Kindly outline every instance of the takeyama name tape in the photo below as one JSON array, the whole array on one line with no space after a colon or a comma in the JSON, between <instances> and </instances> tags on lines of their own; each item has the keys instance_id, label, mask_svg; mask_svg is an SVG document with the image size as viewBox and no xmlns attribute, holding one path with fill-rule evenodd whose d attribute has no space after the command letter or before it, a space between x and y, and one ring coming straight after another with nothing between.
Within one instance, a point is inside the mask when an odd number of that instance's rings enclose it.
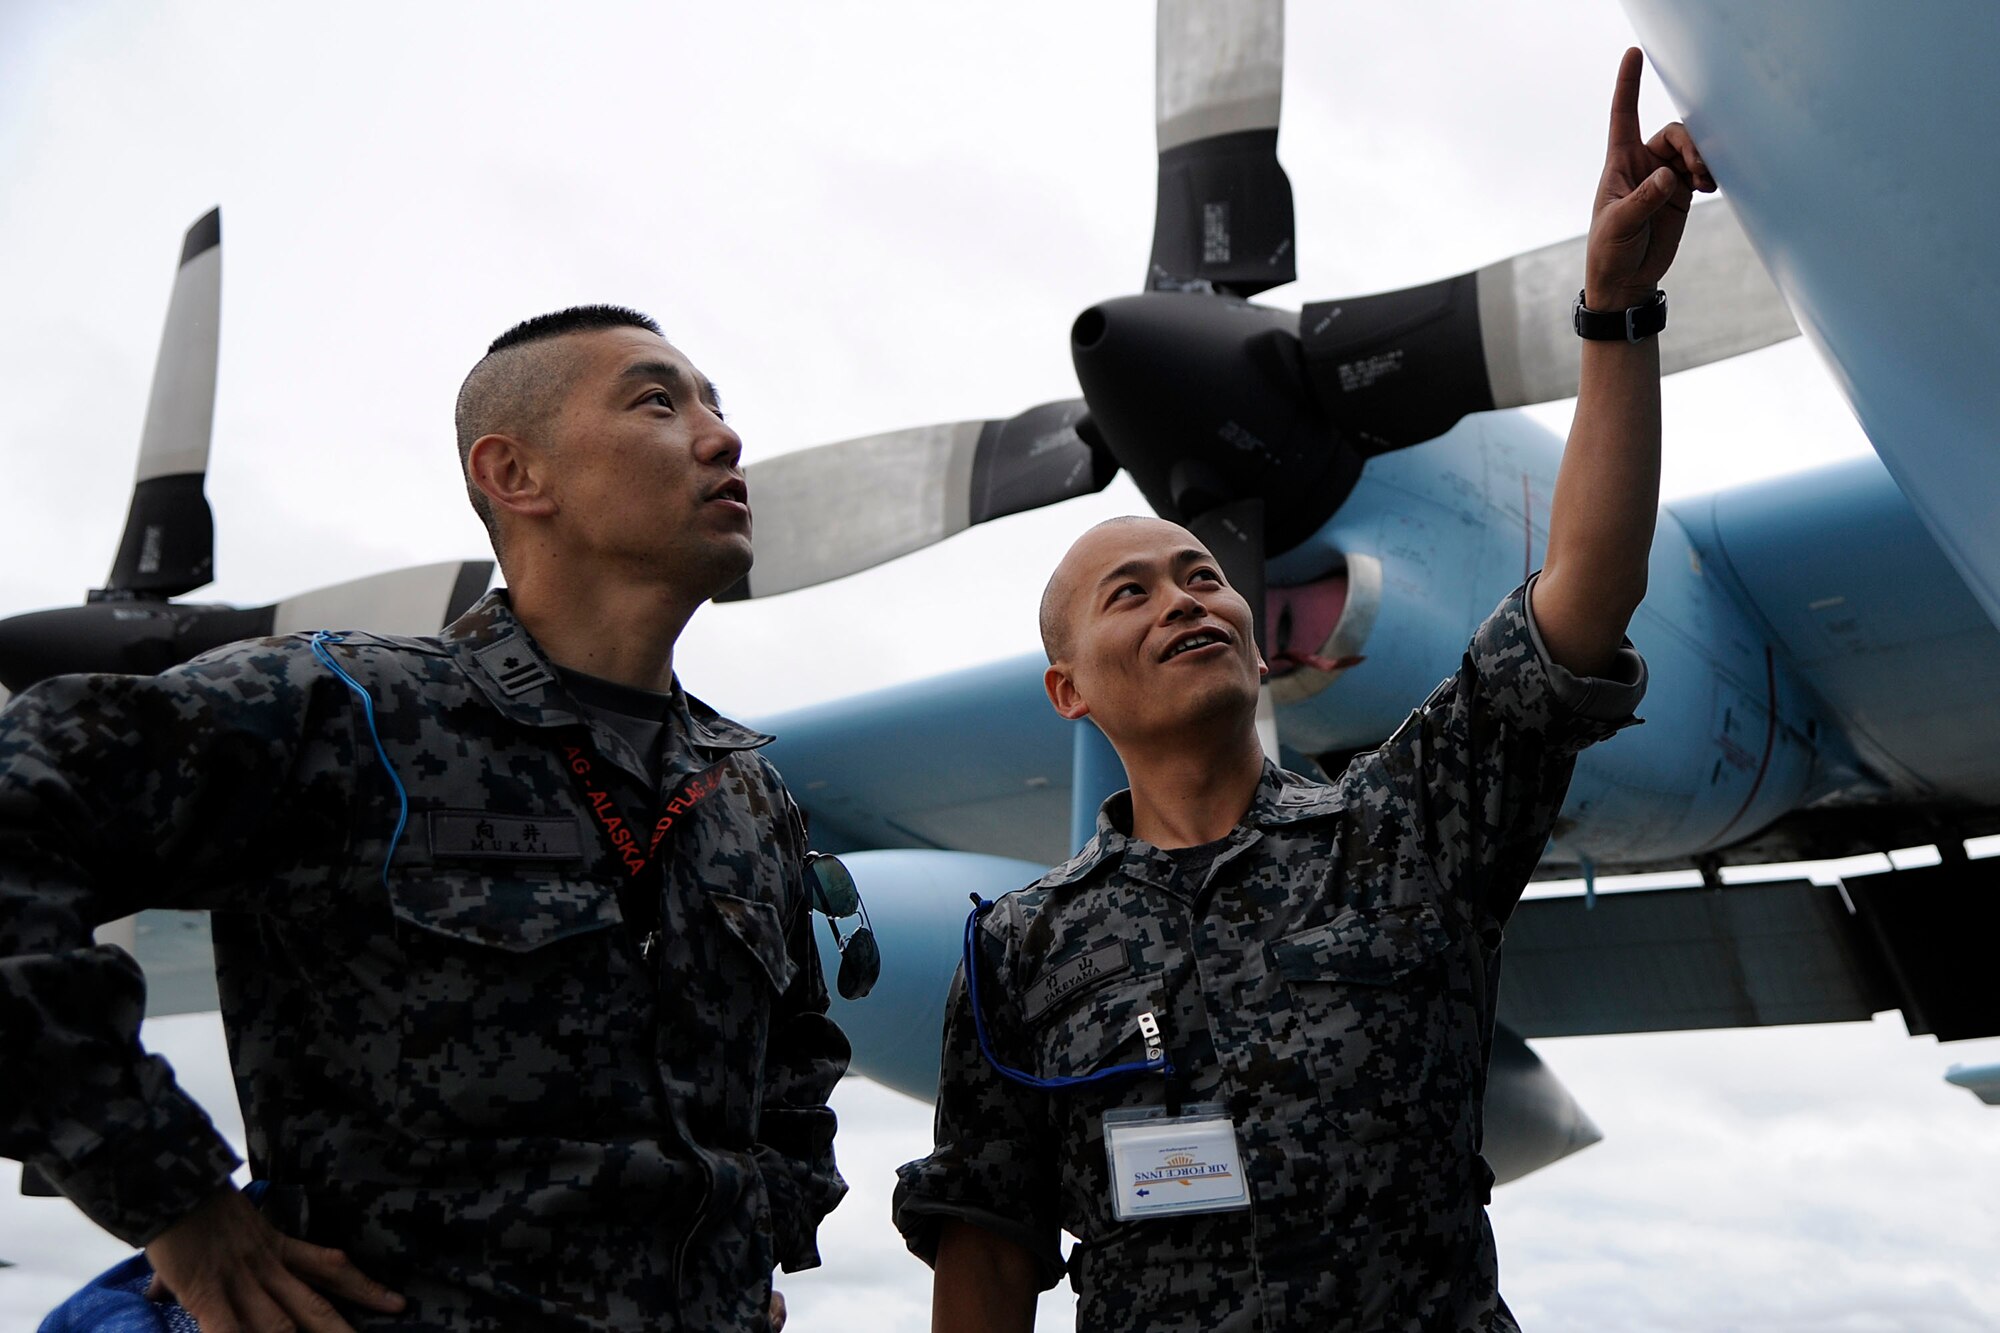
<instances>
[{"instance_id":1,"label":"takeyama name tape","mask_svg":"<svg viewBox=\"0 0 2000 1333\"><path fill-rule=\"evenodd\" d=\"M1063 999L1095 983L1129 970L1130 961L1122 942L1112 941L1096 947L1045 974L1031 983L1023 1003L1023 1014L1026 1021L1032 1023Z\"/></svg>"}]
</instances>

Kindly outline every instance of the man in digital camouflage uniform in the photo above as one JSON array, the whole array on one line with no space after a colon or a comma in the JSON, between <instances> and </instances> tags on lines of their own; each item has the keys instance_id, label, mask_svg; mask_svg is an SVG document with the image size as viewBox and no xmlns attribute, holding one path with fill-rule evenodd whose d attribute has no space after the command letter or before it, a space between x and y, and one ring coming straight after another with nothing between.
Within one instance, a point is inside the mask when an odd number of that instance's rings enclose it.
<instances>
[{"instance_id":1,"label":"man in digital camouflage uniform","mask_svg":"<svg viewBox=\"0 0 2000 1333\"><path fill-rule=\"evenodd\" d=\"M1480 1156L1480 1118L1504 924L1545 846L1579 750L1631 722L1645 670L1623 633L1643 593L1659 483L1658 354L1652 341L1585 344L1581 395L1555 498L1545 569L1478 628L1460 667L1378 751L1359 757L1328 787L1266 763L1253 726L1261 663L1248 606L1189 532L1155 519L1112 520L1079 539L1052 578L1042 606L1049 698L1065 718L1093 718L1120 753L1132 786L1105 803L1094 838L1069 862L985 914L974 939L982 1046L962 968L947 1011L933 1155L902 1168L894 1215L912 1249L935 1266L934 1328L1028 1330L1037 1294L1063 1274L1059 1230L1079 1238L1066 1264L1087 1330L1511 1330L1484 1208L1493 1178ZM1674 253L1692 189L1714 187L1680 125L1642 142L1637 127L1638 52L1622 70L1586 262L1586 305L1595 311L1644 306ZM1115 1179L1106 1161L1107 1133L1136 1148ZM1090 1081L1108 1067L1150 1063L1174 1068ZM1042 1085L1004 1078L995 1060Z\"/></svg>"},{"instance_id":2,"label":"man in digital camouflage uniform","mask_svg":"<svg viewBox=\"0 0 2000 1333\"><path fill-rule=\"evenodd\" d=\"M146 1249L162 1282L214 1333L263 1328L752 1329L776 1313L770 1271L816 1265L816 1225L841 1197L826 1099L848 1062L848 1043L829 1019L802 883L801 820L755 735L679 690L671 649L695 608L749 569L751 524L734 435L709 382L640 314L589 306L530 321L501 337L464 383L456 415L469 492L491 531L511 591L492 593L435 639L303 635L234 645L155 677L65 677L25 692L0 719L0 1151L30 1161L107 1231ZM224 1015L255 1175L270 1184L261 1215L228 1184L237 1158L160 1062L137 1046L143 980L123 951L92 945L92 926L146 907L211 909Z\"/></svg>"}]
</instances>

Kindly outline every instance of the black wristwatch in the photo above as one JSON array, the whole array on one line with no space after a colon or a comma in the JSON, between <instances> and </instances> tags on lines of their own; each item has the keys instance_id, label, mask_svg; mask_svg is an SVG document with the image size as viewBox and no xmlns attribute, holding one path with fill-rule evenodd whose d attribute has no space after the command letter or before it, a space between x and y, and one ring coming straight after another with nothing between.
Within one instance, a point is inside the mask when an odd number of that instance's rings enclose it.
<instances>
[{"instance_id":1,"label":"black wristwatch","mask_svg":"<svg viewBox=\"0 0 2000 1333\"><path fill-rule=\"evenodd\" d=\"M1573 306L1573 326L1577 335L1588 340L1639 342L1662 331L1667 323L1667 304L1665 292L1655 289L1649 302L1619 311L1593 311L1585 305L1584 292L1580 290Z\"/></svg>"}]
</instances>

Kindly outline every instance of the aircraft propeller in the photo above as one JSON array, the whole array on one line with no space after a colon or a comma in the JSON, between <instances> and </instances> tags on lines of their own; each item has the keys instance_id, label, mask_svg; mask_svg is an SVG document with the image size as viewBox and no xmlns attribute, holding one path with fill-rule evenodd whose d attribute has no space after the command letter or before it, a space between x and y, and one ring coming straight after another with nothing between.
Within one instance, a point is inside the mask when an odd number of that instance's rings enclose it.
<instances>
[{"instance_id":1,"label":"aircraft propeller","mask_svg":"<svg viewBox=\"0 0 2000 1333\"><path fill-rule=\"evenodd\" d=\"M1267 657L1265 562L1307 540L1339 510L1369 459L1439 437L1467 414L1575 396L1581 357L1568 315L1582 278L1584 237L1572 238L1447 279L1382 294L1307 303L1298 313L1245 299L1296 278L1292 187L1276 156L1283 66L1283 0L1159 0L1156 61L1156 125L1159 165L1154 236L1145 292L1097 303L1074 320L1070 344L1082 399L1039 406L1009 420L910 428L780 456L746 468L756 525L757 567L721 600L769 595L828 581L917 550L980 522L1100 490L1122 467L1158 515L1185 524L1211 546L1231 583L1250 600ZM1795 336L1798 329L1726 203L1693 208L1673 274L1672 322L1661 338L1663 371L1684 370ZM1293 659L1316 671L1331 665L1304 652Z\"/></svg>"},{"instance_id":2,"label":"aircraft propeller","mask_svg":"<svg viewBox=\"0 0 2000 1333\"><path fill-rule=\"evenodd\" d=\"M235 640L333 626L409 634L431 633L474 603L491 581L492 561L452 561L377 574L254 608L170 602L213 579L214 531L204 487L212 431L219 344L221 261L221 212L216 208L195 222L185 236L154 373L127 522L105 587L89 593L86 604L0 619L0 700L49 675L87 671L153 673Z\"/></svg>"},{"instance_id":3,"label":"aircraft propeller","mask_svg":"<svg viewBox=\"0 0 2000 1333\"><path fill-rule=\"evenodd\" d=\"M1040 406L1009 420L910 428L772 458L747 469L757 526L758 566L730 598L768 595L827 581L927 546L972 524L1099 490L1122 467L1161 516L1189 524L1212 508L1260 499L1265 556L1281 554L1316 532L1339 508L1370 458L1437 438L1467 414L1575 396L1581 355L1567 315L1581 279L1584 237L1572 238L1450 278L1393 292L1309 303L1299 313L1243 299L1295 277L1291 186L1275 155L1282 61L1282 0L1160 0L1157 78L1158 196L1148 292L1104 301L1084 311L1071 327L1072 354L1083 399ZM1683 370L1796 336L1797 327L1725 203L1693 208L1675 269L1672 323L1661 337L1664 370Z\"/></svg>"},{"instance_id":4,"label":"aircraft propeller","mask_svg":"<svg viewBox=\"0 0 2000 1333\"><path fill-rule=\"evenodd\" d=\"M1303 542L1337 512L1371 457L1436 438L1468 413L1573 396L1580 358L1566 315L1583 263L1580 237L1440 281L1391 293L1310 303L1297 313L1245 299L1296 277L1292 189L1277 156L1283 57L1283 0L1159 0L1156 56L1157 198L1146 291L1092 305L1072 324L1072 355L1083 397L1039 405L1008 419L905 428L784 455L748 467L759 557L753 572L719 600L774 595L844 576L931 545L977 523L1096 492L1123 468L1157 513L1200 532L1255 611L1267 658L1265 561ZM285 620L284 608L194 608L168 602L213 578L213 524L203 490L213 412L220 312L220 210L200 218L186 235L155 374L130 514L110 576L87 606L0 623L0 685L59 669L141 670ZM1725 204L1693 209L1674 274L1674 318L1661 343L1665 369L1685 369L1795 335L1797 328ZM467 562L449 575L414 570L355 585L350 623L387 630L434 630L433 611L457 608L487 562ZM45 662L44 637L93 652ZM1285 664L1325 669L1305 652Z\"/></svg>"}]
</instances>

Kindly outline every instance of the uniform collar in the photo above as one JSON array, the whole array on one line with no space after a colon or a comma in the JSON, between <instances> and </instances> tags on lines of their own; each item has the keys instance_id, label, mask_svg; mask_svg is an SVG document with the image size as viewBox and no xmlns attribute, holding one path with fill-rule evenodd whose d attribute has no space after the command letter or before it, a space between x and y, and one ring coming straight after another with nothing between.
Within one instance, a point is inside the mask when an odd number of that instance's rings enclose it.
<instances>
[{"instance_id":1,"label":"uniform collar","mask_svg":"<svg viewBox=\"0 0 2000 1333\"><path fill-rule=\"evenodd\" d=\"M439 641L495 709L522 725L541 727L585 725L585 718L544 653L514 615L505 589L492 590L442 631ZM681 688L675 679L676 718L693 746L708 751L748 750L768 744L773 737L736 724Z\"/></svg>"},{"instance_id":2,"label":"uniform collar","mask_svg":"<svg viewBox=\"0 0 2000 1333\"><path fill-rule=\"evenodd\" d=\"M1165 855L1130 837L1131 801L1129 789L1112 794L1100 807L1094 836L1071 860L1051 870L1040 882L1045 888L1080 883L1108 860L1139 861L1155 869ZM1337 791L1280 768L1266 758L1253 799L1237 829L1247 826L1261 830L1280 827L1335 813L1342 805Z\"/></svg>"}]
</instances>

